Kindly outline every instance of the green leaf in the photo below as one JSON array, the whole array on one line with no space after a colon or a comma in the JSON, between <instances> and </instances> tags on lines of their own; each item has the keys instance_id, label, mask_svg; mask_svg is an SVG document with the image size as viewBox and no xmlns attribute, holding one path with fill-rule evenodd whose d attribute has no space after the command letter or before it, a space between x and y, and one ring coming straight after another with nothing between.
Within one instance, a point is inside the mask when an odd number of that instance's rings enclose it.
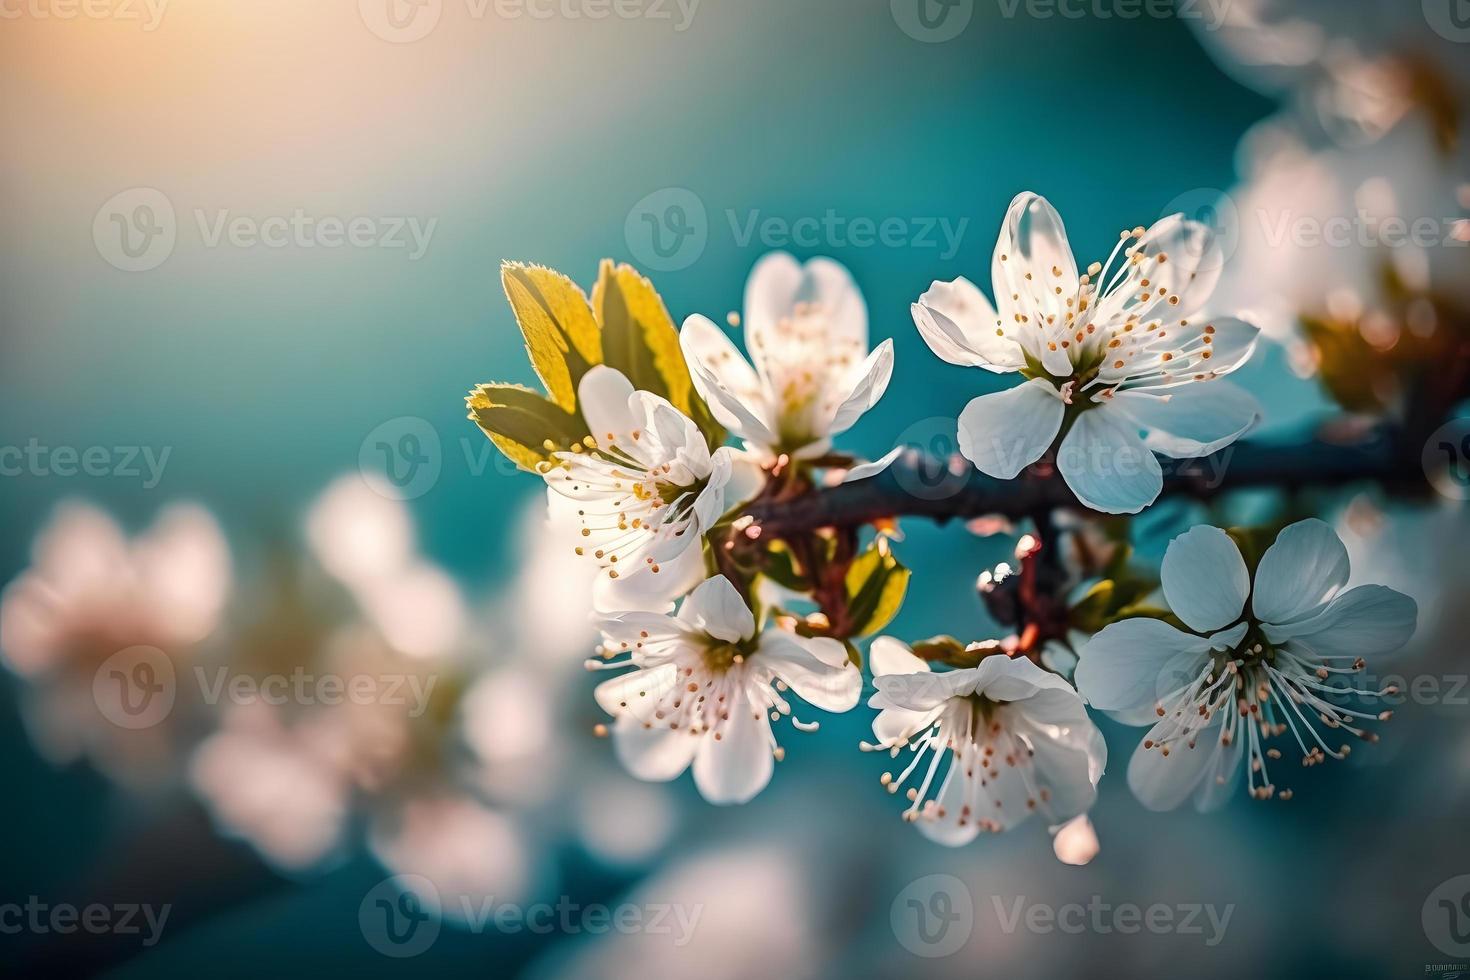
<instances>
[{"instance_id":1,"label":"green leaf","mask_svg":"<svg viewBox=\"0 0 1470 980\"><path fill-rule=\"evenodd\" d=\"M576 389L583 375L603 358L603 344L592 309L581 289L567 277L545 267L506 263L502 268L502 283L523 335L532 365L554 403L568 412L576 411Z\"/></svg>"},{"instance_id":2,"label":"green leaf","mask_svg":"<svg viewBox=\"0 0 1470 980\"><path fill-rule=\"evenodd\" d=\"M476 422L503 454L523 469L536 473L538 465L549 460L551 452L569 449L589 434L580 415L562 408L545 397L523 386L504 384L479 385L466 399L470 419Z\"/></svg>"},{"instance_id":3,"label":"green leaf","mask_svg":"<svg viewBox=\"0 0 1470 980\"><path fill-rule=\"evenodd\" d=\"M848 614L852 636L867 636L878 632L887 626L899 612L905 597L911 573L884 546L876 542L854 560L847 572L845 581L848 600Z\"/></svg>"},{"instance_id":4,"label":"green leaf","mask_svg":"<svg viewBox=\"0 0 1470 980\"><path fill-rule=\"evenodd\" d=\"M775 540L766 551L764 563L760 571L762 575L783 587L793 591L805 593L811 591L811 585L798 568L793 554L783 541Z\"/></svg>"},{"instance_id":5,"label":"green leaf","mask_svg":"<svg viewBox=\"0 0 1470 980\"><path fill-rule=\"evenodd\" d=\"M678 332L664 303L650 282L629 265L604 260L592 293L592 308L602 331L602 348L606 363L626 375L635 388L661 395L694 421L713 448L725 442L725 433L693 388L691 377L678 340Z\"/></svg>"}]
</instances>

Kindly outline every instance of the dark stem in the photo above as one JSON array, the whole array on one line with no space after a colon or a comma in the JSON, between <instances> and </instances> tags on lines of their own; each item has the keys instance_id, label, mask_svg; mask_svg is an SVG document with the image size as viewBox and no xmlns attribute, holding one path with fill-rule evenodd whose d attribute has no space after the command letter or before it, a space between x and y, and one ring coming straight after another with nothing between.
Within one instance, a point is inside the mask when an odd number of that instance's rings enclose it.
<instances>
[{"instance_id":1,"label":"dark stem","mask_svg":"<svg viewBox=\"0 0 1470 980\"><path fill-rule=\"evenodd\" d=\"M1013 480L1000 480L978 472L961 456L944 462L911 449L875 478L809 493L793 499L756 501L747 511L764 532L784 536L821 527L854 527L884 518L914 515L939 522L997 516L1017 521L1054 508L1084 509L1051 464L1045 458ZM1244 441L1200 460L1159 459L1166 473L1161 498L1183 496L1205 501L1231 490L1265 487L1292 490L1369 482L1398 493L1425 494L1430 490L1421 462L1424 433L1417 438L1390 424L1363 425L1343 423L1324 427L1307 439L1280 442Z\"/></svg>"}]
</instances>

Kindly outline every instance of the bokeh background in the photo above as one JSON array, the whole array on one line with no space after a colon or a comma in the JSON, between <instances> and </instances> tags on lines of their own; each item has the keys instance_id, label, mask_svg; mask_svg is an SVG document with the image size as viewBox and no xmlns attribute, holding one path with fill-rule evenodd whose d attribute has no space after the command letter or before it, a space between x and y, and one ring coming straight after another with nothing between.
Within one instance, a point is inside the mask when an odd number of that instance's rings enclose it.
<instances>
[{"instance_id":1,"label":"bokeh background","mask_svg":"<svg viewBox=\"0 0 1470 980\"><path fill-rule=\"evenodd\" d=\"M738 310L746 273L773 246L842 260L865 291L875 337L894 336L898 360L891 391L844 445L871 458L902 442L944 451L965 401L999 381L939 363L913 331L907 307L933 280L968 275L985 285L998 222L1015 192L1036 189L1059 207L1082 263L1105 256L1120 230L1184 209L1235 233L1228 299L1257 311L1273 336L1242 376L1269 411L1262 436L1291 432L1339 410L1303 350L1296 314L1331 312L1389 352L1406 325L1371 318L1385 265L1438 294L1466 291L1467 158L1459 130L1470 23L1449 3L1248 3L926 4L934 29L907 0L711 0L602 4L241 0L106 3L79 13L62 0L7 3L1 25L0 446L101 449L94 475L26 461L0 477L0 580L9 582L0 691L0 902L171 904L163 937L0 935L1 960L134 976L434 972L531 977L1132 975L1419 976L1450 958L1427 938L1420 911L1435 886L1470 869L1470 691L1465 690L1466 529L1454 494L1407 502L1344 486L1311 501L1349 540L1355 577L1408 591L1424 610L1418 637L1390 669L1440 681L1443 695L1404 705L1378 745L1299 776L1291 805L1237 800L1217 815L1147 813L1121 778L1136 734L1109 726L1113 763L1093 817L1102 850L1085 868L1060 864L1040 826L948 851L918 837L877 783L884 761L856 751L871 719L864 707L785 740L789 752L769 790L737 810L705 806L687 780L653 787L627 778L593 730L584 576L546 544L540 481L510 471L464 414L463 394L484 380L534 381L498 277L502 259L542 262L590 286L603 256L633 262L653 278L675 318ZM182 697L166 721L138 733L113 725L91 695L96 666L136 642L167 648L189 690L192 669L435 676L438 699L415 720L389 710L213 710ZM544 935L452 921L413 959L391 957L360 915L394 874L505 903L679 904L703 909L693 940L560 929ZM978 572L1008 557L1015 539L909 522L899 551L917 577L893 634L996 636L973 590ZM994 908L1024 902L1233 906L1223 942L1189 934L1005 931ZM1264 240L1254 214L1353 215L1361 209L1440 221L1440 240L1389 252ZM937 872L956 877L974 904L974 932L951 956L922 957L897 916L906 887ZM363 247L269 246L213 236L220 221L365 221ZM1275 504L1258 493L1212 513L1166 502L1137 524L1140 552L1157 557L1172 534L1203 518L1246 518ZM799 244L760 232L764 219L827 219L841 220ZM901 228L890 241L853 239L855 218Z\"/></svg>"}]
</instances>

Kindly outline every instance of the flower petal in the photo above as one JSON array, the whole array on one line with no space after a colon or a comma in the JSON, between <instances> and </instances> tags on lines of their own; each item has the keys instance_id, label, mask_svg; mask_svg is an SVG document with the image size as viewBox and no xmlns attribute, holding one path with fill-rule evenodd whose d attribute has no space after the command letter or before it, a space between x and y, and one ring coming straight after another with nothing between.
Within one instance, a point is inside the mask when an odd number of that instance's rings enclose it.
<instances>
[{"instance_id":1,"label":"flower petal","mask_svg":"<svg viewBox=\"0 0 1470 980\"><path fill-rule=\"evenodd\" d=\"M628 716L641 723L652 721L652 715L662 697L674 688L678 681L679 669L674 663L665 663L658 666L646 669L637 668L613 677L599 684L594 691L594 697L598 704L607 714L618 717Z\"/></svg>"},{"instance_id":2,"label":"flower petal","mask_svg":"<svg viewBox=\"0 0 1470 980\"><path fill-rule=\"evenodd\" d=\"M1171 610L1192 629L1201 634L1221 629L1239 619L1249 595L1251 583L1249 572L1235 542L1221 529L1199 524L1173 540L1166 550L1161 572L1163 590Z\"/></svg>"},{"instance_id":3,"label":"flower petal","mask_svg":"<svg viewBox=\"0 0 1470 980\"><path fill-rule=\"evenodd\" d=\"M1127 419L1112 406L1103 406L1082 412L1075 421L1058 452L1058 468L1069 487L1085 506L1104 513L1135 514L1154 502L1162 489L1162 470L1157 460Z\"/></svg>"},{"instance_id":4,"label":"flower petal","mask_svg":"<svg viewBox=\"0 0 1470 980\"><path fill-rule=\"evenodd\" d=\"M691 741L698 741L693 768L696 786L707 801L717 805L741 804L749 801L768 784L774 769L770 725L763 711L753 706L750 697L743 697L731 708L729 720L718 729L719 739L712 733Z\"/></svg>"},{"instance_id":5,"label":"flower petal","mask_svg":"<svg viewBox=\"0 0 1470 980\"><path fill-rule=\"evenodd\" d=\"M1162 620L1140 617L1113 622L1096 634L1082 649L1075 676L1079 693L1094 708L1111 711L1127 711L1155 705L1161 693L1160 678L1170 670L1170 662L1182 654L1201 658L1209 648L1209 640L1180 631Z\"/></svg>"},{"instance_id":6,"label":"flower petal","mask_svg":"<svg viewBox=\"0 0 1470 980\"><path fill-rule=\"evenodd\" d=\"M629 380L615 369L598 364L587 371L578 385L578 406L591 434L602 447L615 440L624 445L633 441L628 436L639 424L629 403L635 390Z\"/></svg>"},{"instance_id":7,"label":"flower petal","mask_svg":"<svg viewBox=\"0 0 1470 980\"><path fill-rule=\"evenodd\" d=\"M689 366L694 386L720 424L740 438L762 446L771 446L775 441L763 387L754 370L739 352L728 336L706 317L696 314L687 318L679 335L681 349Z\"/></svg>"},{"instance_id":8,"label":"flower petal","mask_svg":"<svg viewBox=\"0 0 1470 980\"><path fill-rule=\"evenodd\" d=\"M1054 387L1044 379L1034 379L1008 390L977 397L966 406L958 419L958 439L961 453L987 475L1000 479L1012 479L1047 452L1060 430L1065 408Z\"/></svg>"},{"instance_id":9,"label":"flower petal","mask_svg":"<svg viewBox=\"0 0 1470 980\"><path fill-rule=\"evenodd\" d=\"M845 473L841 482L845 484L872 478L880 474L890 467L904 452L907 447L902 445L895 448L877 460L854 466Z\"/></svg>"},{"instance_id":10,"label":"flower petal","mask_svg":"<svg viewBox=\"0 0 1470 980\"><path fill-rule=\"evenodd\" d=\"M1187 459L1208 455L1234 442L1255 426L1262 416L1262 409L1254 397L1240 387L1225 381L1185 384L1162 394L1147 390L1119 392L1114 398L1115 405L1141 428L1147 430L1146 444L1153 450L1174 458Z\"/></svg>"},{"instance_id":11,"label":"flower petal","mask_svg":"<svg viewBox=\"0 0 1470 980\"><path fill-rule=\"evenodd\" d=\"M947 283L935 281L911 308L915 324L924 340L935 354L950 363L962 366L977 366L999 373L1015 371L1025 365L1024 354L1018 343L1000 333L1000 320L992 304L974 284L963 276Z\"/></svg>"},{"instance_id":12,"label":"flower petal","mask_svg":"<svg viewBox=\"0 0 1470 980\"><path fill-rule=\"evenodd\" d=\"M1349 556L1346 548L1332 526L1314 517L1284 528L1262 557L1256 573L1254 595L1252 602L1255 618L1266 623L1283 625L1313 613L1347 583L1350 572Z\"/></svg>"},{"instance_id":13,"label":"flower petal","mask_svg":"<svg viewBox=\"0 0 1470 980\"><path fill-rule=\"evenodd\" d=\"M728 643L737 643L753 636L755 629L754 616L743 598L730 580L722 575L716 575L700 584L685 600L679 611L678 619L694 629Z\"/></svg>"},{"instance_id":14,"label":"flower petal","mask_svg":"<svg viewBox=\"0 0 1470 980\"><path fill-rule=\"evenodd\" d=\"M1219 728L1214 726L1199 735L1194 749L1180 743L1166 757L1157 745L1146 750L1141 742L1132 757L1128 769L1128 782L1137 799L1148 809L1156 811L1172 810L1189 798L1200 786L1215 757Z\"/></svg>"},{"instance_id":15,"label":"flower petal","mask_svg":"<svg viewBox=\"0 0 1470 980\"><path fill-rule=\"evenodd\" d=\"M1415 631L1418 611L1416 602L1408 596L1380 585L1366 585L1351 589L1334 598L1321 611L1310 617L1285 626L1265 624L1263 629L1268 639L1275 643L1291 642L1303 644L1319 655L1353 657L1393 652L1407 643Z\"/></svg>"},{"instance_id":16,"label":"flower petal","mask_svg":"<svg viewBox=\"0 0 1470 980\"><path fill-rule=\"evenodd\" d=\"M759 663L786 683L798 697L817 708L836 713L846 712L856 705L862 689L862 674L848 658L846 650L838 641L826 638L803 638L779 629L771 629L762 634L758 655Z\"/></svg>"},{"instance_id":17,"label":"flower petal","mask_svg":"<svg viewBox=\"0 0 1470 980\"><path fill-rule=\"evenodd\" d=\"M748 278L744 297L746 341L756 368L764 374L766 358L781 350L780 321L793 313L799 303L818 304L825 310L826 328L834 342L855 344L866 350L868 341L868 321L866 304L849 271L839 263L829 258L814 258L803 266L787 252L773 252L759 260Z\"/></svg>"},{"instance_id":18,"label":"flower petal","mask_svg":"<svg viewBox=\"0 0 1470 980\"><path fill-rule=\"evenodd\" d=\"M871 644L868 658L870 671L874 677L890 674L901 674L930 672L929 664L914 654L908 645L894 638L886 636L878 636Z\"/></svg>"},{"instance_id":19,"label":"flower petal","mask_svg":"<svg viewBox=\"0 0 1470 980\"><path fill-rule=\"evenodd\" d=\"M1065 323L1069 301L1075 301L1078 287L1077 269L1063 223L1058 213L1045 199L1031 192L1025 192L1013 198L999 236L992 261L992 283L1001 320L1011 324L1017 314L1028 317L1031 323Z\"/></svg>"},{"instance_id":20,"label":"flower petal","mask_svg":"<svg viewBox=\"0 0 1470 980\"><path fill-rule=\"evenodd\" d=\"M648 726L632 717L623 717L615 724L613 732L614 751L619 760L628 772L639 779L658 782L675 779L687 769L702 739L685 730L672 730L665 725Z\"/></svg>"},{"instance_id":21,"label":"flower petal","mask_svg":"<svg viewBox=\"0 0 1470 980\"><path fill-rule=\"evenodd\" d=\"M833 435L845 432L865 413L877 404L886 391L892 376L894 362L893 339L885 339L855 371L848 394L837 408L827 433Z\"/></svg>"}]
</instances>

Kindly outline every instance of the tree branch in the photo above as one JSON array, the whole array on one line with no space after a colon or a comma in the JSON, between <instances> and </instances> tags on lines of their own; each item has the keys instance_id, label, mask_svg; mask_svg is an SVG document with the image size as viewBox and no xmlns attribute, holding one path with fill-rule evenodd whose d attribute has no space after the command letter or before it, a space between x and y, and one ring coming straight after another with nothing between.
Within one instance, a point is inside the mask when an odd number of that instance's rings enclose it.
<instances>
[{"instance_id":1,"label":"tree branch","mask_svg":"<svg viewBox=\"0 0 1470 980\"><path fill-rule=\"evenodd\" d=\"M886 518L904 516L926 517L939 522L995 516L1018 520L1050 508L1083 508L1046 457L1013 480L1000 480L981 473L960 455L943 461L912 448L875 478L824 489L790 500L756 502L748 512L765 534L782 535L824 527L851 527ZM1327 426L1304 441L1245 441L1198 460L1159 459L1166 473L1161 497L1182 496L1205 500L1231 490L1268 487L1295 490L1311 487L1333 487L1365 480L1401 492L1423 493L1429 488L1420 460L1422 441L1407 437L1402 430L1384 423L1367 427L1341 423Z\"/></svg>"}]
</instances>

